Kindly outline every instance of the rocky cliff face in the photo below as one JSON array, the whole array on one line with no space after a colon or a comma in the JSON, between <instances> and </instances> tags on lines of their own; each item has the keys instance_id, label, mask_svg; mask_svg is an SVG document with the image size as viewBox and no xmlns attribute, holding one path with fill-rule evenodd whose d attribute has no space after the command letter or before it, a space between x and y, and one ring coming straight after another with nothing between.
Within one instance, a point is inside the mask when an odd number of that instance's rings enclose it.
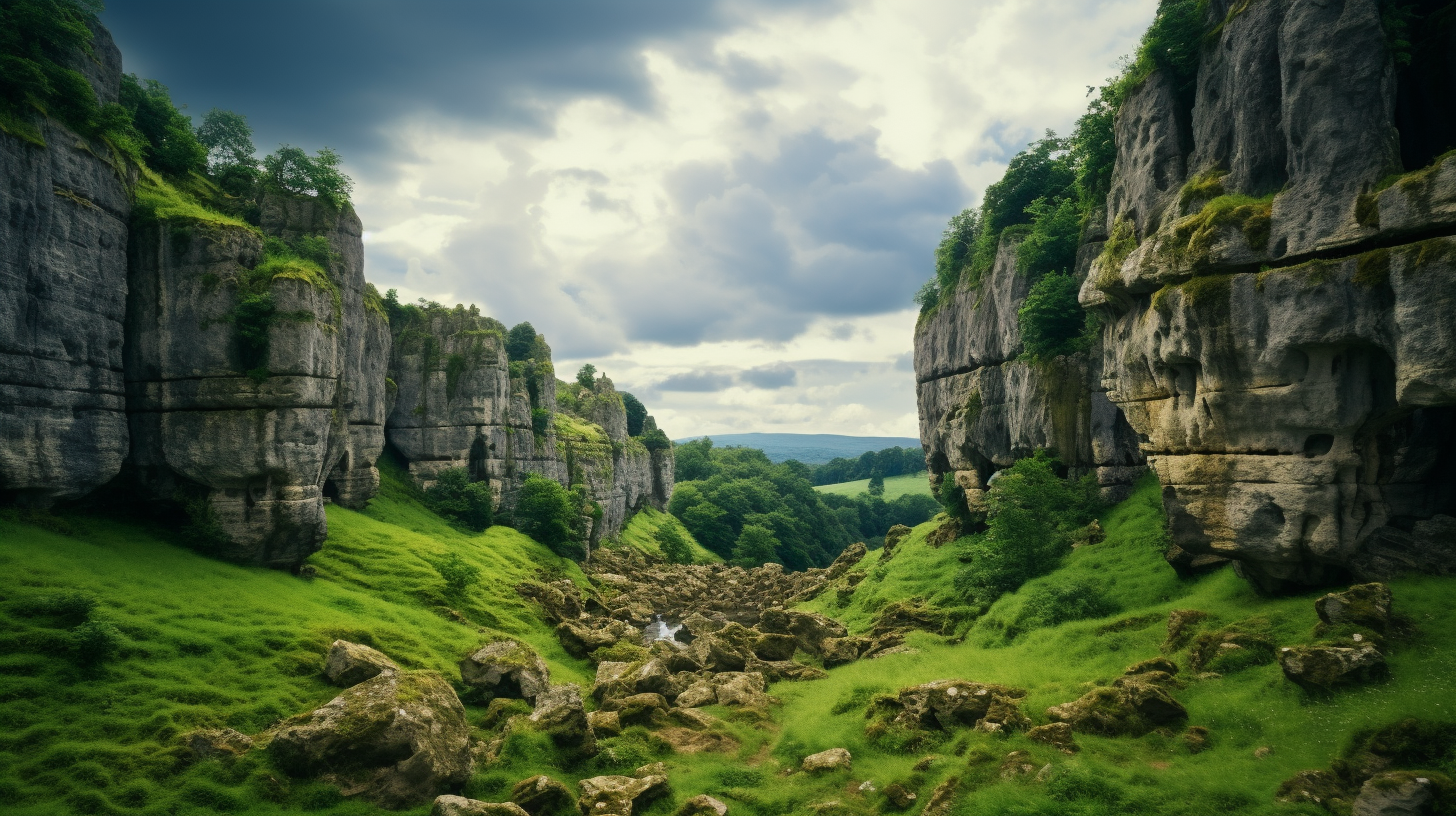
<instances>
[{"instance_id":1,"label":"rocky cliff face","mask_svg":"<svg viewBox=\"0 0 1456 816\"><path fill-rule=\"evenodd\" d=\"M1403 571L1456 569L1456 470L1456 277L1456 167L1438 153L1456 146L1456 126L1448 115L1456 93L1444 28L1416 24L1409 66L1390 51L1377 0L1330 3L1267 0L1253 3L1212 2L1191 107L1158 72L1130 92L1118 115L1116 164L1107 215L1108 240L1087 270L1079 299L1104 319L1099 389L1122 412L1163 484L1175 544L1188 554L1229 556L1245 576L1267 590ZM926 366L921 376L923 436L934 446L941 417ZM944 420L974 452L997 450L999 440ZM1046 397L1022 390L1012 400L1023 413ZM930 357L919 345L950 334L921 329L916 364Z\"/></svg>"},{"instance_id":2,"label":"rocky cliff face","mask_svg":"<svg viewBox=\"0 0 1456 816\"><path fill-rule=\"evenodd\" d=\"M105 483L119 472L128 447L122 362L127 225L131 207L123 177L105 158L111 153L103 144L90 142L52 121L37 121L47 146L41 147L0 131L0 298L0 493L38 505L79 496ZM95 42L96 60L86 60L87 73L101 99L115 101L119 87L120 55L108 35Z\"/></svg>"},{"instance_id":3,"label":"rocky cliff face","mask_svg":"<svg viewBox=\"0 0 1456 816\"><path fill-rule=\"evenodd\" d=\"M978 287L963 287L918 325L915 340L915 361L922 441L933 481L952 474L974 507L992 474L1039 449L1052 449L1075 475L1094 472L1109 498L1120 499L1143 469L1135 435L1100 387L1098 359L1081 353L1046 363L1030 363L1017 359L1022 352L1017 310L1032 282L1016 270L1017 241L1009 238L1002 243L994 266Z\"/></svg>"},{"instance_id":4,"label":"rocky cliff face","mask_svg":"<svg viewBox=\"0 0 1456 816\"><path fill-rule=\"evenodd\" d=\"M602 376L590 390L571 383L577 414L559 411L549 346L538 340L532 359L510 363L504 348L505 326L473 308L426 307L407 325L394 326L395 340L389 375L399 391L386 430L389 441L407 461L419 484L428 486L443 468L467 467L475 479L488 482L500 509L511 510L521 485L529 474L542 474L566 486L581 483L603 511L592 526L591 543L618 533L632 513L647 505L663 509L672 494L672 451L651 452L627 432L625 409L610 380Z\"/></svg>"}]
</instances>

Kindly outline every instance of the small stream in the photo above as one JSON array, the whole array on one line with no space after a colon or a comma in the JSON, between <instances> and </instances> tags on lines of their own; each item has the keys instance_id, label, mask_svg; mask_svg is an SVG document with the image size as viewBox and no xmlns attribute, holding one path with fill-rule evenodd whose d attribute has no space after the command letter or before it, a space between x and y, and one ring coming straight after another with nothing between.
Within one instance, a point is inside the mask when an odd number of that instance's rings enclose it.
<instances>
[{"instance_id":1,"label":"small stream","mask_svg":"<svg viewBox=\"0 0 1456 816\"><path fill-rule=\"evenodd\" d=\"M644 646L649 646L658 641L667 641L679 646L676 636L682 627L682 623L672 624L668 623L661 614L657 614L652 621L643 628L642 642Z\"/></svg>"}]
</instances>

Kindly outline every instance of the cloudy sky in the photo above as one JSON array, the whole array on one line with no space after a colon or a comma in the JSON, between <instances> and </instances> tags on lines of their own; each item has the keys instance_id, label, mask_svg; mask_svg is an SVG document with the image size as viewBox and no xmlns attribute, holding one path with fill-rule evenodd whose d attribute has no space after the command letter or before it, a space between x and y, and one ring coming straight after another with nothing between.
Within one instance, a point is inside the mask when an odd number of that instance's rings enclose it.
<instances>
[{"instance_id":1,"label":"cloudy sky","mask_svg":"<svg viewBox=\"0 0 1456 816\"><path fill-rule=\"evenodd\" d=\"M356 184L353 200L366 226L367 276L381 288L447 303L474 303L509 325L528 320L549 338L563 379L588 360L646 403L671 437L747 431L917 436L911 363L914 292L931 273L933 249L948 217L973 204L1013 154L1050 127L1064 133L1151 20L1157 0L534 0L527 2L416 0L252 0L248 4L165 0L111 0L104 16L132 72L164 82L195 117L215 106L246 114L265 153L280 143L339 149Z\"/></svg>"}]
</instances>

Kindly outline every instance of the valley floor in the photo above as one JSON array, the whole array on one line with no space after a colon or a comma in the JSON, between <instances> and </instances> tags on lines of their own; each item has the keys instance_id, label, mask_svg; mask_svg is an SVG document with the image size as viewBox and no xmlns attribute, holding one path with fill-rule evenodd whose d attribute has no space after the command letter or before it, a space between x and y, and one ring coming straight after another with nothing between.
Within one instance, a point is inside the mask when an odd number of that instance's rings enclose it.
<instances>
[{"instance_id":1,"label":"valley floor","mask_svg":"<svg viewBox=\"0 0 1456 816\"><path fill-rule=\"evenodd\" d=\"M494 764L480 764L464 795L499 802L525 777L544 772L571 785L583 778L663 761L675 794L646 812L667 814L699 792L726 801L732 814L874 813L895 810L882 791L897 782L918 795L904 812L920 813L942 782L960 779L951 814L1273 814L1326 812L1314 805L1276 803L1278 785L1301 770L1326 768L1360 732L1412 717L1456 722L1456 580L1414 577L1391 584L1407 634L1387 645L1391 679L1314 698L1287 681L1269 659L1206 676L1187 670L1188 650L1162 651L1170 611L1196 609L1212 615L1204 630L1237 625L1280 646L1314 642L1316 594L1262 599L1228 569L1190 581L1177 578L1160 557L1162 514L1156 483L1144 483L1132 498L1102 515L1107 541L1071 552L1063 566L974 617L953 596L957 546L932 547L925 541L935 524L920 525L886 563L873 551L854 570L865 573L856 587L832 587L806 606L865 632L881 609L916 596L949 612L951 636L912 632L904 651L831 669L826 680L773 684L769 718L714 706L728 752L678 753L658 734L638 726L600 741L602 750L590 760L568 761L542 735L512 731ZM457 681L456 660L497 632L519 638L546 657L554 682L592 683L592 666L565 653L535 608L512 589L524 580L588 580L577 567L511 530L498 527L479 535L460 534L423 508L398 474L386 472L383 494L365 512L329 509L330 537L309 578L224 564L176 546L153 526L90 516L0 518L0 811L13 814L376 813L323 782L289 779L257 751L232 760L192 761L179 736L195 728L229 726L249 734L328 701L339 692L319 676L324 652L336 637L374 645L408 669L433 669ZM1130 664L1162 655L1183 667L1175 697L1189 710L1188 725L1207 727L1209 748L1194 754L1178 729L1135 738L1076 734L1081 750L1071 755L1026 738L971 731L930 732L916 744L866 738L866 710L875 695L934 680L954 678L1026 688L1023 710L1039 725L1046 709L1116 679ZM1040 587L1093 581L1119 609L1103 618L1032 628L1022 612ZM795 771L806 754L847 747L853 769L814 777ZM480 581L452 595L435 566L450 552L480 571ZM98 599L90 620L116 626L119 649L108 660L84 610L64 599L75 590ZM1003 759L1022 750L1037 773L1003 778ZM627 546L647 546L654 517L642 516L623 538ZM487 708L464 694L469 720L485 742Z\"/></svg>"}]
</instances>

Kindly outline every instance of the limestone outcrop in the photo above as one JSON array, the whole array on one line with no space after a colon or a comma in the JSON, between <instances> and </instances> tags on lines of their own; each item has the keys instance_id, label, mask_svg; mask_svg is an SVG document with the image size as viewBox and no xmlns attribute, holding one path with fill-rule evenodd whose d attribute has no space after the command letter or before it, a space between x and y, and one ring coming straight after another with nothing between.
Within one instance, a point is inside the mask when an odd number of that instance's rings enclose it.
<instances>
[{"instance_id":1,"label":"limestone outcrop","mask_svg":"<svg viewBox=\"0 0 1456 816\"><path fill-rule=\"evenodd\" d=\"M123 360L128 222L131 209L126 180L107 160L111 150L103 143L82 138L60 124L35 116L45 147L0 131L0 274L0 475L0 495L38 505L78 497L106 483L119 472L128 449ZM120 55L108 34L97 38L85 71L99 99L116 101L120 79Z\"/></svg>"},{"instance_id":2,"label":"limestone outcrop","mask_svg":"<svg viewBox=\"0 0 1456 816\"><path fill-rule=\"evenodd\" d=\"M1116 121L1116 159L1104 220L1085 228L1078 263L1081 303L1102 320L1101 345L1087 359L1061 358L1054 377L1015 361L1015 309L1027 286L1016 278L1008 240L987 278L922 319L915 342L922 435L933 474L954 475L973 498L989 473L1038 447L1052 447L1074 471L1095 469L1109 486L1145 457L1162 481L1175 552L1182 561L1226 557L1261 590L1383 578L1406 571L1449 572L1456 567L1449 531L1456 529L1456 334L1456 164L1441 154L1456 143L1445 116L1456 90L1433 63L1446 48L1417 45L1400 60L1389 48L1377 0L1321 5L1281 0L1251 4L1210 2L1205 37L1190 93L1158 71L1127 91ZM1416 39L1437 36L1416 26Z\"/></svg>"}]
</instances>

